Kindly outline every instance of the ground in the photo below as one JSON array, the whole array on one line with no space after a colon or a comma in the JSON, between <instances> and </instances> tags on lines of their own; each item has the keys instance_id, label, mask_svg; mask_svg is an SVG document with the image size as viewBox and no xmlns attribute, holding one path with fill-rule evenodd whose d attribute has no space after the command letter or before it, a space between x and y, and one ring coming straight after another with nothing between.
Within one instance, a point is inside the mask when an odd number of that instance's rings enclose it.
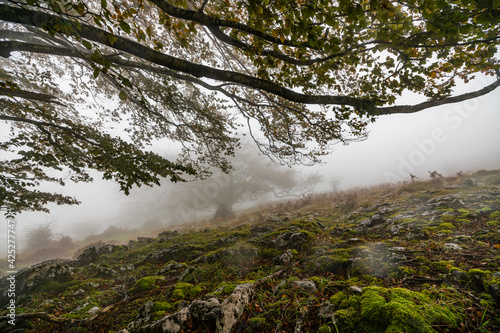
<instances>
[{"instance_id":1,"label":"ground","mask_svg":"<svg viewBox=\"0 0 500 333\"><path fill-rule=\"evenodd\" d=\"M500 171L480 171L472 175L358 189L340 193L327 193L272 205L262 210L244 212L234 219L208 226L203 222L169 228L154 237L144 237L122 244L81 249L75 259L27 269L18 278L19 297L16 302L16 327L9 326L6 302L2 304L0 327L1 331L52 332L156 332L155 323L168 321L172 332L223 332L222 323L233 332L499 332L500 325ZM224 308L239 300L241 310L231 327L221 319ZM249 290L246 302L241 300L242 285Z\"/></svg>"}]
</instances>

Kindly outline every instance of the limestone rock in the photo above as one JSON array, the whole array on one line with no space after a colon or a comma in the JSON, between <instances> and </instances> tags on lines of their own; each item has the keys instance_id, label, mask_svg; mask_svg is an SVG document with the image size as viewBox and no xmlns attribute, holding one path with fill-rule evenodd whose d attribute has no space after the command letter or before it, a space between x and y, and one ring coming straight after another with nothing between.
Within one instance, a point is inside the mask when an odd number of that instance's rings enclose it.
<instances>
[{"instance_id":1,"label":"limestone rock","mask_svg":"<svg viewBox=\"0 0 500 333\"><path fill-rule=\"evenodd\" d=\"M25 295L37 287L49 281L65 282L71 279L73 272L73 268L68 266L62 259L56 259L43 262L21 270L15 275L16 287L16 295L18 296ZM8 275L0 281L0 307L4 306L9 302L8 293L9 284Z\"/></svg>"},{"instance_id":2,"label":"limestone rock","mask_svg":"<svg viewBox=\"0 0 500 333\"><path fill-rule=\"evenodd\" d=\"M279 236L275 239L271 241L274 246L280 248L299 248L310 240L310 237L308 233L298 231L300 232L290 232L284 233Z\"/></svg>"},{"instance_id":3,"label":"limestone rock","mask_svg":"<svg viewBox=\"0 0 500 333\"><path fill-rule=\"evenodd\" d=\"M291 281L290 284L292 287L296 288L301 291L311 294L315 293L317 290L317 289L314 282L309 280L301 280L297 281Z\"/></svg>"},{"instance_id":4,"label":"limestone rock","mask_svg":"<svg viewBox=\"0 0 500 333\"><path fill-rule=\"evenodd\" d=\"M217 320L216 324L217 332L220 333L230 333L233 327L237 322L240 318L243 313L246 304L250 302L255 292L255 288L253 283L248 283L244 284L241 284L236 287L231 295L226 298L222 304L220 310L220 315Z\"/></svg>"}]
</instances>

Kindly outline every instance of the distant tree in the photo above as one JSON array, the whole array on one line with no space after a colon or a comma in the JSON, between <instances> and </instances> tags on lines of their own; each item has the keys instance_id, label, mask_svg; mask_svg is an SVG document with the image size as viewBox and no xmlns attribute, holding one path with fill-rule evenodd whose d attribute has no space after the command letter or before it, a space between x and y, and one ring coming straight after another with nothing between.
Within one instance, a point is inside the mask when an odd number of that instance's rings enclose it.
<instances>
[{"instance_id":1,"label":"distant tree","mask_svg":"<svg viewBox=\"0 0 500 333\"><path fill-rule=\"evenodd\" d=\"M54 221L50 221L37 225L31 226L26 233L25 246L24 245L25 251L31 252L42 249L52 248L71 249L75 246L73 239L69 236L54 232L54 227L53 229Z\"/></svg>"},{"instance_id":2,"label":"distant tree","mask_svg":"<svg viewBox=\"0 0 500 333\"><path fill-rule=\"evenodd\" d=\"M188 215L192 211L213 211L213 220L226 220L234 216L233 208L237 204L249 201L254 201L269 195L274 198L295 197L300 197L313 191L315 187L320 181L321 177L315 174L305 176L293 169L285 167L280 167L270 163L266 157L257 154L254 150L248 148L238 152L231 162L234 167L230 173L216 172L209 179L177 185L166 199L166 207L173 212L173 216Z\"/></svg>"},{"instance_id":3,"label":"distant tree","mask_svg":"<svg viewBox=\"0 0 500 333\"><path fill-rule=\"evenodd\" d=\"M253 138L261 151L283 164L314 163L331 149L331 144L366 137L366 125L380 115L416 112L439 105L459 102L489 93L500 85L499 79L479 90L456 96L451 95L458 81L467 82L479 73L500 76L497 55L500 36L500 4L498 0L443 1L389 0L375 1L191 0L10 0L0 2L0 120L10 127L10 136L0 144L0 149L14 153L0 161L0 207L10 214L25 210L46 210L46 203L74 204L79 202L72 197L39 190L39 183L46 181L64 184L64 178L53 171L71 170L71 181L91 181L88 169L101 170L104 178L115 180L126 194L133 186L158 184L163 176L177 182L191 175L205 176L208 167L215 166L225 171L230 169L227 159L238 146L237 133L242 118L252 134L259 130L264 136ZM178 159L170 160L146 149L155 139L166 139L182 143L183 150ZM414 105L393 105L406 90L428 99ZM119 135L109 129L113 126L127 131Z\"/></svg>"}]
</instances>

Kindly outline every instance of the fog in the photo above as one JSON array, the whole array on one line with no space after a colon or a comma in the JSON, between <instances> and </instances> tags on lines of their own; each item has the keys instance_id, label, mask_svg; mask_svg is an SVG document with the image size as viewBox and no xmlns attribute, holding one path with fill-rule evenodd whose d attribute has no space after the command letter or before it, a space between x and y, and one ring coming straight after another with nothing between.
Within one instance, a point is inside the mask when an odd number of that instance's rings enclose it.
<instances>
[{"instance_id":1,"label":"fog","mask_svg":"<svg viewBox=\"0 0 500 333\"><path fill-rule=\"evenodd\" d=\"M324 158L324 163L310 167L300 167L301 173L305 175L315 172L323 176L323 182L316 187L317 191L331 191L330 179L337 179L340 190L377 184L410 180L409 172L423 180L429 178L429 171L436 170L446 176L452 176L461 170L465 173L476 171L480 169L500 169L500 91L497 90L483 97L458 104L452 104L430 109L415 114L383 116L368 127L369 135L366 140L352 143L346 146L336 145L332 153ZM154 208L162 205L162 201L166 198L159 189L140 189L132 192L128 197L119 191L119 186L111 181L101 181L99 173L94 173L95 182L84 184L68 184L64 187L52 186L55 191L76 196L82 203L77 206L63 206L49 205L50 214L26 212L17 216L17 234L21 235L32 226L51 221L55 232L66 234L77 239L81 239L91 234L101 232L111 225L138 228L150 219L149 214L155 215ZM483 80L476 80L457 93L479 89L487 83ZM4 222L0 237L2 244L6 239L6 225ZM400 100L399 104L408 104L416 102L411 96L406 100ZM169 151L173 148L167 145L159 148L163 151ZM165 190L175 190L175 185L169 184ZM175 220L175 216L168 216L169 221Z\"/></svg>"}]
</instances>

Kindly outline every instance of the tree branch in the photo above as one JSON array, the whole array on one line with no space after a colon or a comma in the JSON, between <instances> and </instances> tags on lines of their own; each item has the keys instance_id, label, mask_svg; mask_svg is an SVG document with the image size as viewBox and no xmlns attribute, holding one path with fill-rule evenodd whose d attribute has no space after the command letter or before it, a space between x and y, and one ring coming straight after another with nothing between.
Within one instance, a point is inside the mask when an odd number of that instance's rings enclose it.
<instances>
[{"instance_id":1,"label":"tree branch","mask_svg":"<svg viewBox=\"0 0 500 333\"><path fill-rule=\"evenodd\" d=\"M105 31L83 23L77 25L72 22L53 15L37 11L0 4L0 19L10 22L54 29L61 25L66 27L73 26L73 31L65 31L66 34L76 34L84 38L133 55L161 66L186 73L198 77L204 77L220 81L225 81L242 84L251 88L263 90L291 101L306 104L325 104L348 105L363 110L373 110L375 102L363 99L346 96L324 95L310 95L299 93L269 81L240 73L212 68L208 66L197 64L155 51L150 48L126 38L119 36L114 36L115 42L111 43L110 38L111 34Z\"/></svg>"},{"instance_id":2,"label":"tree branch","mask_svg":"<svg viewBox=\"0 0 500 333\"><path fill-rule=\"evenodd\" d=\"M427 101L419 104L413 105L405 105L388 107L378 108L377 111L377 115L401 114L405 114L418 112L432 107L448 104L458 103L464 101L482 96L487 94L491 92L500 86L500 78L498 80L487 86L481 89L474 92L462 94L462 95L451 97Z\"/></svg>"},{"instance_id":3,"label":"tree branch","mask_svg":"<svg viewBox=\"0 0 500 333\"><path fill-rule=\"evenodd\" d=\"M274 36L262 32L249 26L236 21L220 19L203 13L198 11L177 7L165 0L151 0L151 2L158 6L163 11L169 15L178 18L193 21L207 27L211 26L226 27L233 28L250 34L272 43L280 45L284 45L294 47L304 47L314 49L308 43L297 41L293 41L286 39L282 40Z\"/></svg>"},{"instance_id":4,"label":"tree branch","mask_svg":"<svg viewBox=\"0 0 500 333\"><path fill-rule=\"evenodd\" d=\"M64 104L54 100L56 97L52 95L40 93L37 93L19 89L0 88L0 95L5 96L14 97L18 97L31 100L35 100L52 103L64 106ZM3 42L0 42L0 50L2 45ZM38 45L36 44L30 44L33 45Z\"/></svg>"},{"instance_id":5,"label":"tree branch","mask_svg":"<svg viewBox=\"0 0 500 333\"><path fill-rule=\"evenodd\" d=\"M66 126L59 125L52 123L23 118L3 115L0 114L0 120L22 122L34 125L40 128L40 126L45 127L43 126L55 128L72 134L76 138L83 141L88 143L94 146L98 146L102 148L102 146L100 143L91 141L82 135L76 133L74 129Z\"/></svg>"}]
</instances>

